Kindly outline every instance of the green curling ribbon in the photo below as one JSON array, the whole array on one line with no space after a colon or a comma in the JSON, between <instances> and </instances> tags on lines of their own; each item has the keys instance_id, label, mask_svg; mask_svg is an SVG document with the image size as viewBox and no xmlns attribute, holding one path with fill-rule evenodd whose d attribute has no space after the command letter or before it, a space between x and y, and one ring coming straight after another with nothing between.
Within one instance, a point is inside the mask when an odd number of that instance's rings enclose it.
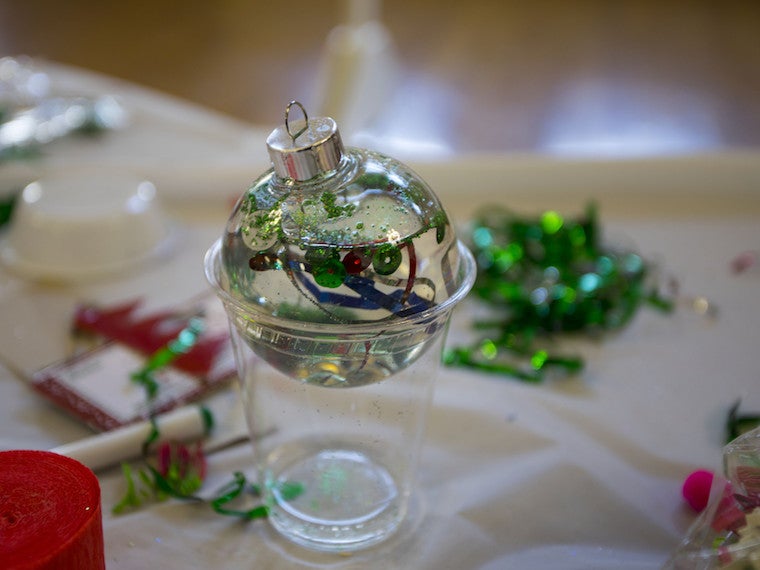
<instances>
[{"instance_id":1,"label":"green curling ribbon","mask_svg":"<svg viewBox=\"0 0 760 570\"><path fill-rule=\"evenodd\" d=\"M252 494L259 494L258 489L254 486L249 486L243 473L239 472L235 472L233 476L233 481L224 486L210 502L211 508L217 513L223 515L240 517L246 520L265 517L269 514L266 505L259 505L251 509L242 510L229 508L227 504L236 499L244 493L248 487Z\"/></svg>"},{"instance_id":2,"label":"green curling ribbon","mask_svg":"<svg viewBox=\"0 0 760 570\"><path fill-rule=\"evenodd\" d=\"M0 198L0 227L1 227L10 221L20 192L13 192L7 196Z\"/></svg>"},{"instance_id":3,"label":"green curling ribbon","mask_svg":"<svg viewBox=\"0 0 760 570\"><path fill-rule=\"evenodd\" d=\"M476 219L469 238L479 268L472 294L488 307L489 320L476 320L472 327L484 335L472 345L450 349L444 352L444 363L451 366L462 366L530 381L541 381L548 369L559 369L570 375L583 368L583 359L573 355L566 356L553 354L546 346L564 334L580 334L595 337L625 326L641 306L648 305L663 311L671 311L673 301L661 295L651 266L635 253L604 247L599 240L600 230L595 207L591 204L579 219L568 219L555 211L547 211L536 218L523 218L503 209L491 208Z\"/></svg>"},{"instance_id":4,"label":"green curling ribbon","mask_svg":"<svg viewBox=\"0 0 760 570\"><path fill-rule=\"evenodd\" d=\"M144 387L149 403L155 399L159 390L159 383L154 374L169 365L180 356L190 351L205 328L205 324L201 318L193 317L189 321L186 327L181 330L176 337L165 346L160 348L150 355L145 365L139 370L131 374L131 380Z\"/></svg>"},{"instance_id":5,"label":"green curling ribbon","mask_svg":"<svg viewBox=\"0 0 760 570\"><path fill-rule=\"evenodd\" d=\"M398 247L388 244L386 244L379 247L373 257L372 264L376 273L380 275L389 275L396 271L400 265L402 260L402 255L401 251Z\"/></svg>"},{"instance_id":6,"label":"green curling ribbon","mask_svg":"<svg viewBox=\"0 0 760 570\"><path fill-rule=\"evenodd\" d=\"M730 409L726 421L726 438L725 443L729 443L738 437L760 426L760 413L739 413L739 408L742 400L738 399Z\"/></svg>"}]
</instances>

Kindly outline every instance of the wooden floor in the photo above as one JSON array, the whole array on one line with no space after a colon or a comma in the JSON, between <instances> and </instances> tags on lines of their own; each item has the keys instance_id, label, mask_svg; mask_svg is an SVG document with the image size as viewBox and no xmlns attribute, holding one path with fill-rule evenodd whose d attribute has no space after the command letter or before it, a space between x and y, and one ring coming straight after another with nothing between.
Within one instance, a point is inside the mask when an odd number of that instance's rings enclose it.
<instances>
[{"instance_id":1,"label":"wooden floor","mask_svg":"<svg viewBox=\"0 0 760 570\"><path fill-rule=\"evenodd\" d=\"M682 152L760 147L760 2L577 0L488 1L384 0L380 18L392 41L398 73L379 88L388 88L385 107L375 128L390 136L402 136L461 152L490 151L621 155ZM278 124L285 103L294 97L312 103L317 96L320 65L327 35L344 18L344 3L336 0L277 2L230 0L165 0L118 2L103 0L0 0L0 55L30 54L99 71L162 90L259 125Z\"/></svg>"}]
</instances>

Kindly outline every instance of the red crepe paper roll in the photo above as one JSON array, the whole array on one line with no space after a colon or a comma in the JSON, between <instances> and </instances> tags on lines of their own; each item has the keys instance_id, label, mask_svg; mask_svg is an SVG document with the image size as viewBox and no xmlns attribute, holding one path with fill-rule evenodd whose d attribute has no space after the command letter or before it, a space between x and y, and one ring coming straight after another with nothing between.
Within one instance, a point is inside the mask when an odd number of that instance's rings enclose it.
<instances>
[{"instance_id":1,"label":"red crepe paper roll","mask_svg":"<svg viewBox=\"0 0 760 570\"><path fill-rule=\"evenodd\" d=\"M64 456L45 451L15 450L0 452L0 567L6 570L103 570L105 566L99 482L92 471L79 462Z\"/></svg>"}]
</instances>

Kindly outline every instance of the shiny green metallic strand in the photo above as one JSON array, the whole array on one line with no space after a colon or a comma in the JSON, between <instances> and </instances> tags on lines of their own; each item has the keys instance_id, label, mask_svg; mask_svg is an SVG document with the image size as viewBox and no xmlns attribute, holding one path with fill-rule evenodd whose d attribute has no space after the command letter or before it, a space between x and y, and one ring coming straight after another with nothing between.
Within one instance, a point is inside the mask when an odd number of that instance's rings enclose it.
<instances>
[{"instance_id":1,"label":"shiny green metallic strand","mask_svg":"<svg viewBox=\"0 0 760 570\"><path fill-rule=\"evenodd\" d=\"M555 234L562 226L564 222L562 216L555 211L546 211L541 218L541 224L543 231L547 234Z\"/></svg>"},{"instance_id":2,"label":"shiny green metallic strand","mask_svg":"<svg viewBox=\"0 0 760 570\"><path fill-rule=\"evenodd\" d=\"M488 360L493 360L497 356L498 350L496 344L492 340L488 339L484 339L480 346L480 351L483 356Z\"/></svg>"},{"instance_id":3,"label":"shiny green metallic strand","mask_svg":"<svg viewBox=\"0 0 760 570\"><path fill-rule=\"evenodd\" d=\"M474 358L471 350L461 347L444 351L443 363L449 366L462 366L493 374L511 376L527 382L538 382L542 379L540 374L533 371L527 372L512 364L503 362L483 361Z\"/></svg>"},{"instance_id":4,"label":"shiny green metallic strand","mask_svg":"<svg viewBox=\"0 0 760 570\"><path fill-rule=\"evenodd\" d=\"M448 363L536 381L547 367L559 368L572 375L583 367L581 358L555 356L535 346L542 338L574 333L596 338L627 325L639 308L646 305L665 312L672 310L674 301L661 295L651 282L651 268L637 253L608 250L599 245L600 230L596 210L592 203L578 219L565 218L557 212L549 211L534 219L520 217L506 210L490 207L476 221L472 230L472 248L478 264L478 274L472 294L487 306L491 319L472 323L475 330L487 331L488 337L466 348L460 348L448 353Z\"/></svg>"},{"instance_id":5,"label":"shiny green metallic strand","mask_svg":"<svg viewBox=\"0 0 760 570\"><path fill-rule=\"evenodd\" d=\"M10 221L18 196L20 192L16 191L5 197L0 199L0 227L6 224Z\"/></svg>"},{"instance_id":6,"label":"shiny green metallic strand","mask_svg":"<svg viewBox=\"0 0 760 570\"><path fill-rule=\"evenodd\" d=\"M534 353L530 360L532 367L537 371L542 369L548 358L548 353L544 350L539 350L535 353Z\"/></svg>"},{"instance_id":7,"label":"shiny green metallic strand","mask_svg":"<svg viewBox=\"0 0 760 570\"><path fill-rule=\"evenodd\" d=\"M742 400L738 399L730 409L726 421L726 438L725 443L729 443L741 435L750 431L760 426L760 413L748 414L739 414L739 408Z\"/></svg>"}]
</instances>

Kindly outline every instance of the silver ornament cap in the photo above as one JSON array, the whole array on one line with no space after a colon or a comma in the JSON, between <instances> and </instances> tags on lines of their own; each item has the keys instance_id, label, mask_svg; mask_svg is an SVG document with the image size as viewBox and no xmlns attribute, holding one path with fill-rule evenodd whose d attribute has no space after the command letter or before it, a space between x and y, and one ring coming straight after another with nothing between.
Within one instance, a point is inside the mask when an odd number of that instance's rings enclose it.
<instances>
[{"instance_id":1,"label":"silver ornament cap","mask_svg":"<svg viewBox=\"0 0 760 570\"><path fill-rule=\"evenodd\" d=\"M320 174L329 172L337 168L344 153L344 147L335 121L329 117L320 117L309 119L303 106L298 101L290 101L285 112L285 124L274 129L266 141L269 155L275 172L279 177L300 181L309 180ZM290 111L295 106L299 107L303 114L303 118L294 122L290 121Z\"/></svg>"}]
</instances>

